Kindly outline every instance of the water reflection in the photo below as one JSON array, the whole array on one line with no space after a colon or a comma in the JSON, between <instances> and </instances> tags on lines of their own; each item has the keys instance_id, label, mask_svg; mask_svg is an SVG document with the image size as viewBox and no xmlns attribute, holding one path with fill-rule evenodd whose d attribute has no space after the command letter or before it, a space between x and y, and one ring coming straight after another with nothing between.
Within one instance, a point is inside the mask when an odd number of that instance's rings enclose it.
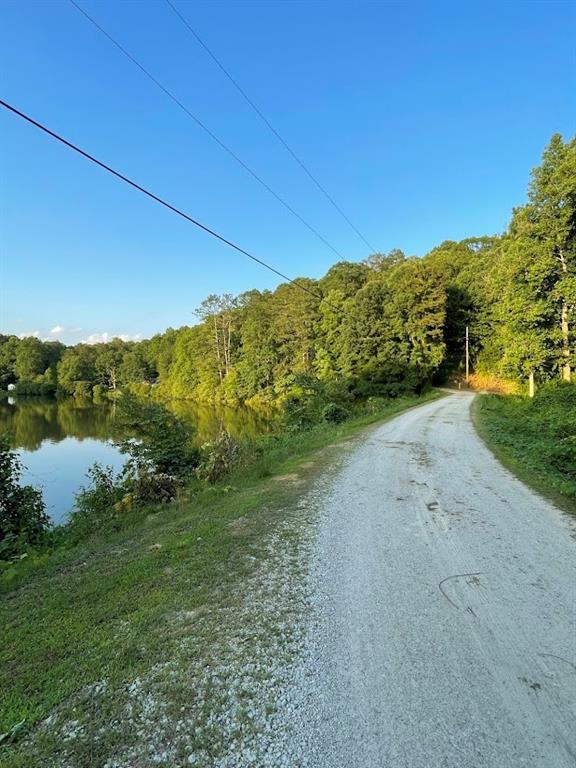
<instances>
[{"instance_id":1,"label":"water reflection","mask_svg":"<svg viewBox=\"0 0 576 768\"><path fill-rule=\"evenodd\" d=\"M119 469L125 461L111 441L127 436L120 433L116 425L116 404L107 402L98 404L70 399L58 400L35 398L11 398L0 401L0 433L9 433L12 447L19 449L26 470L24 478L26 482L42 488L49 512L55 522L61 522L72 507L75 493L84 482L87 469L96 461ZM196 442L202 444L224 429L237 438L254 436L268 430L272 422L271 414L260 414L245 408L221 408L202 406L184 401L173 401L167 405L176 413L196 428Z\"/></svg>"}]
</instances>

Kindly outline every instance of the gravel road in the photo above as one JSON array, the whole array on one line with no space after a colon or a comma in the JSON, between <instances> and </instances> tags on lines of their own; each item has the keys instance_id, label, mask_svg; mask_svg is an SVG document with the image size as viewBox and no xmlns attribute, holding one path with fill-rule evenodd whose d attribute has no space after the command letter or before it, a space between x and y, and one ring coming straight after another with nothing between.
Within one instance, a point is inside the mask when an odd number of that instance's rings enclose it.
<instances>
[{"instance_id":1,"label":"gravel road","mask_svg":"<svg viewBox=\"0 0 576 768\"><path fill-rule=\"evenodd\" d=\"M572 521L505 471L476 435L470 419L471 395L455 394L403 414L373 431L363 444L352 451L332 483L320 513L308 581L312 616L278 712L284 733L282 765L329 768L566 768L576 766L576 540Z\"/></svg>"}]
</instances>

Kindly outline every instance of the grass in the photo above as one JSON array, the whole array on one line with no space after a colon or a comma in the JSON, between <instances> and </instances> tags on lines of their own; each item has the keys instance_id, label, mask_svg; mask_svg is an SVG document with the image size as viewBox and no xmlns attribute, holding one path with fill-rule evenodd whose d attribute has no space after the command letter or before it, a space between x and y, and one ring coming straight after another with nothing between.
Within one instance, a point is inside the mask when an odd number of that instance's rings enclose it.
<instances>
[{"instance_id":1,"label":"grass","mask_svg":"<svg viewBox=\"0 0 576 768\"><path fill-rule=\"evenodd\" d=\"M339 425L321 425L305 432L269 438L265 455L253 466L217 485L199 490L175 504L150 512L121 531L99 534L71 548L61 547L39 558L4 571L0 580L0 734L25 719L23 731L11 742L0 747L0 767L29 768L36 766L115 766L113 757L129 753L155 734L153 762L126 761L119 764L174 766L187 763L186 751L194 748L198 765L209 765L227 740L239 738L249 728L247 712L271 702L255 702L227 679L237 664L281 654L289 642L290 606L283 598L283 570L297 572L301 531L295 521L304 514L298 502L314 478L334 462L342 447L368 426L440 395L434 391L423 398L398 398L378 413L361 416ZM186 750L171 753L170 744L185 744L172 727L187 731ZM239 710L228 732L222 724L231 705ZM286 561L265 569L281 553L292 553ZM257 668L253 674L255 690L264 683ZM224 713L217 728L211 716L215 711ZM240 707L244 696L253 704Z\"/></svg>"},{"instance_id":2,"label":"grass","mask_svg":"<svg viewBox=\"0 0 576 768\"><path fill-rule=\"evenodd\" d=\"M541 390L533 400L524 397L484 395L476 397L472 407L472 415L478 433L503 464L528 485L566 511L576 515L576 385L550 385Z\"/></svg>"}]
</instances>

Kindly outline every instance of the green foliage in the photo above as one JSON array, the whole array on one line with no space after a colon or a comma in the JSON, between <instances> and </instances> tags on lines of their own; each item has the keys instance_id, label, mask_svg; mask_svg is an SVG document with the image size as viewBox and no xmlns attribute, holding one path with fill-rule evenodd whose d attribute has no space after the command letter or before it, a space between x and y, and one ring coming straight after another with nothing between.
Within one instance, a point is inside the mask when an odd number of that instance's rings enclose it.
<instances>
[{"instance_id":1,"label":"green foliage","mask_svg":"<svg viewBox=\"0 0 576 768\"><path fill-rule=\"evenodd\" d=\"M73 393L75 397L81 400L86 400L92 398L92 385L87 381L76 381L75 384Z\"/></svg>"},{"instance_id":2,"label":"green foliage","mask_svg":"<svg viewBox=\"0 0 576 768\"><path fill-rule=\"evenodd\" d=\"M49 522L41 492L31 486L20 484L22 465L16 453L10 449L6 436L0 436L0 559L8 559L24 552L30 547L37 547L43 543L49 527Z\"/></svg>"},{"instance_id":3,"label":"green foliage","mask_svg":"<svg viewBox=\"0 0 576 768\"><path fill-rule=\"evenodd\" d=\"M321 417L323 421L333 423L340 423L344 421L349 417L350 413L345 407L337 403L331 402L322 408Z\"/></svg>"},{"instance_id":4,"label":"green foliage","mask_svg":"<svg viewBox=\"0 0 576 768\"><path fill-rule=\"evenodd\" d=\"M152 504L165 504L175 500L183 484L182 480L173 475L153 471L147 463L140 462L128 464L125 474L125 486L128 492L122 501L124 506L129 508L133 506L140 507Z\"/></svg>"},{"instance_id":5,"label":"green foliage","mask_svg":"<svg viewBox=\"0 0 576 768\"><path fill-rule=\"evenodd\" d=\"M135 435L135 439L125 440L118 444L122 452L128 454L135 467L134 471L137 475L145 464L152 473L170 475L177 478L186 478L199 463L199 451L193 444L191 426L161 404L142 400L129 393L125 393L118 401L118 424L129 434Z\"/></svg>"},{"instance_id":6,"label":"green foliage","mask_svg":"<svg viewBox=\"0 0 576 768\"><path fill-rule=\"evenodd\" d=\"M74 506L67 526L75 538L83 538L113 524L117 515L117 506L122 500L125 495L126 491L121 474L116 475L112 467L96 463L88 469L87 476L89 480L89 485L80 489L76 496Z\"/></svg>"},{"instance_id":7,"label":"green foliage","mask_svg":"<svg viewBox=\"0 0 576 768\"><path fill-rule=\"evenodd\" d=\"M576 384L560 383L546 385L540 389L534 399L508 396L482 396L477 409L479 424L488 441L504 459L509 458L528 483L535 483L545 491L557 492L576 502Z\"/></svg>"},{"instance_id":8,"label":"green foliage","mask_svg":"<svg viewBox=\"0 0 576 768\"><path fill-rule=\"evenodd\" d=\"M571 377L575 364L576 264L576 139L565 141L555 134L543 154L541 165L533 171L526 204L514 210L509 228L504 235L443 242L422 258L408 257L400 250L373 254L362 263L339 261L319 280L296 278L303 291L293 284L281 284L273 291L250 291L236 297L229 294L208 296L197 310L198 325L168 331L137 343L114 339L106 344L81 344L66 348L58 343L0 335L0 388L18 382L19 393L59 392L85 397L96 385L104 391L127 390L151 397L158 395L215 403L284 403L293 424L314 423L316 404L293 391L293 377L308 376L325 386L337 381L353 398L377 397L391 387L421 393L431 382L461 376L464 367L465 329L469 329L471 365L475 372L518 381L533 373L541 380Z\"/></svg>"},{"instance_id":9,"label":"green foliage","mask_svg":"<svg viewBox=\"0 0 576 768\"><path fill-rule=\"evenodd\" d=\"M148 464L141 461L135 460L128 463L122 471L115 474L111 466L105 466L95 463L88 471L89 484L81 489L76 496L74 507L64 533L65 538L74 541L81 540L102 530L119 530L125 527L127 514L147 506L167 503L175 499L181 486L181 481L172 475L154 472Z\"/></svg>"},{"instance_id":10,"label":"green foliage","mask_svg":"<svg viewBox=\"0 0 576 768\"><path fill-rule=\"evenodd\" d=\"M92 388L92 396L95 403L101 402L105 400L107 392L106 388L99 384L95 384Z\"/></svg>"},{"instance_id":11,"label":"green foliage","mask_svg":"<svg viewBox=\"0 0 576 768\"><path fill-rule=\"evenodd\" d=\"M49 382L41 381L32 381L21 379L15 386L14 394L21 396L31 396L50 397L54 395L56 390L55 386Z\"/></svg>"},{"instance_id":12,"label":"green foliage","mask_svg":"<svg viewBox=\"0 0 576 768\"><path fill-rule=\"evenodd\" d=\"M196 473L200 479L209 483L214 483L222 479L238 468L242 460L247 455L246 446L242 446L240 442L231 437L226 431L222 431L217 438L204 444L201 449L201 461Z\"/></svg>"},{"instance_id":13,"label":"green foliage","mask_svg":"<svg viewBox=\"0 0 576 768\"><path fill-rule=\"evenodd\" d=\"M377 396L373 396L366 399L363 406L366 413L371 414L376 414L383 410L386 406L388 402L387 397ZM396 397L396 392L393 396L391 393L390 397Z\"/></svg>"}]
</instances>

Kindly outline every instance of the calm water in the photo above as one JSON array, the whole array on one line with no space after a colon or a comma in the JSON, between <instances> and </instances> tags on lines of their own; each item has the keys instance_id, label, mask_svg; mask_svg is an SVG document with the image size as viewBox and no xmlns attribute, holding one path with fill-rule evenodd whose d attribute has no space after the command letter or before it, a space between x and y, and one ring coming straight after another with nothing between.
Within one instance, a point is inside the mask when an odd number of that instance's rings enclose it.
<instances>
[{"instance_id":1,"label":"calm water","mask_svg":"<svg viewBox=\"0 0 576 768\"><path fill-rule=\"evenodd\" d=\"M18 449L25 467L24 481L42 489L48 511L55 523L63 522L73 505L75 493L86 481L86 471L95 461L119 469L125 460L111 441L123 437L115 429L115 405L108 403L99 405L79 402L72 398L60 401L31 398L10 398L0 402L0 433L7 432L11 435L12 446ZM169 407L195 426L199 444L206 441L225 429L235 437L251 436L262 433L269 428L270 420L248 409L213 408L176 400Z\"/></svg>"}]
</instances>

